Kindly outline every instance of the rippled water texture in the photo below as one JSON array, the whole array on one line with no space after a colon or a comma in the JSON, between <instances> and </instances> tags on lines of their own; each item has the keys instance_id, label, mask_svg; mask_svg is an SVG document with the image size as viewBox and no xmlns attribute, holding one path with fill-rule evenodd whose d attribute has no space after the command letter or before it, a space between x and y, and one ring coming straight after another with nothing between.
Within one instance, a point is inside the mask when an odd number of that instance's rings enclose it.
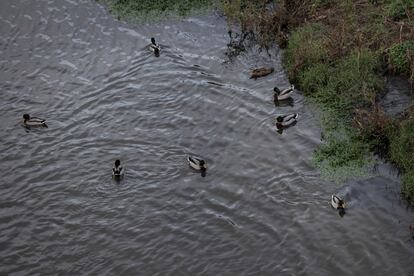
<instances>
[{"instance_id":1,"label":"rippled water texture","mask_svg":"<svg viewBox=\"0 0 414 276\"><path fill-rule=\"evenodd\" d=\"M275 49L268 55L255 50L231 63L226 62L227 27L224 19L213 15L163 23L132 26L116 20L94 1L76 0L1 0L0 7L1 172L0 215L0 275L368 275L414 275L414 243L409 236L408 225L413 222L413 213L398 196L398 177L384 166L380 166L375 176L367 180L351 181L342 186L321 180L311 163L312 153L320 142L320 126L299 92L294 95L294 106L273 106L272 86L284 87L290 85L281 65L280 53ZM300 113L298 124L279 134L274 127L274 118L278 114L293 111ZM46 118L50 128L28 131L19 125L23 112ZM190 170L185 161L186 154L198 154L206 159L209 167L206 178ZM343 194L349 203L348 213L342 218L327 204L332 193ZM111 179L111 169L115 158L120 158L128 170L124 181L117 183ZM248 73L253 67L275 66L275 73L264 79L251 80ZM157 59L146 48L152 35L162 46L161 56Z\"/></svg>"}]
</instances>

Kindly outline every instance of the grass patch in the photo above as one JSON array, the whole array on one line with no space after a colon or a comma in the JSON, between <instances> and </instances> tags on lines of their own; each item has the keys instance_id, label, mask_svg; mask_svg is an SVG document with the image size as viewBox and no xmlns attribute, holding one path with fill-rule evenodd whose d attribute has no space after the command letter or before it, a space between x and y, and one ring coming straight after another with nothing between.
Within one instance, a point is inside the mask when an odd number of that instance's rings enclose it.
<instances>
[{"instance_id":1,"label":"grass patch","mask_svg":"<svg viewBox=\"0 0 414 276\"><path fill-rule=\"evenodd\" d=\"M398 20L409 17L412 13L414 8L414 1L412 0L390 0L386 1L386 11L388 16L393 18L394 20Z\"/></svg>"},{"instance_id":2,"label":"grass patch","mask_svg":"<svg viewBox=\"0 0 414 276\"><path fill-rule=\"evenodd\" d=\"M151 21L163 19L167 17L186 16L195 11L205 10L212 7L216 7L219 0L215 1L211 0L142 0L96 0L102 2L108 6L111 12L112 12L120 19L125 19L131 21Z\"/></svg>"},{"instance_id":3,"label":"grass patch","mask_svg":"<svg viewBox=\"0 0 414 276\"><path fill-rule=\"evenodd\" d=\"M333 124L332 119L328 119L329 121L323 123L324 142L316 151L314 157L314 163L319 170L321 171L322 177L337 182L341 182L350 178L361 177L365 177L369 175L364 168L372 161L368 145L359 139L352 130L342 125Z\"/></svg>"},{"instance_id":4,"label":"grass patch","mask_svg":"<svg viewBox=\"0 0 414 276\"><path fill-rule=\"evenodd\" d=\"M283 46L280 37L290 30L289 37L283 60L291 82L295 83L302 89L309 100L318 106L321 112L324 144L315 152L314 161L324 177L338 181L357 176L368 176L364 168L370 164L373 151L389 157L403 170L404 174L402 178L404 194L414 203L414 129L413 116L400 119L395 122L384 113L376 101L386 88L383 75L385 68L399 74L404 74L414 81L414 61L412 33L414 26L412 19L413 0L391 0L376 4L369 0L353 1L347 0L279 1L279 12L264 12L265 6L261 0L261 5L249 5L251 1L235 0L230 2L226 15L233 21L239 23L244 31L253 32L260 37L262 33L273 33L273 39ZM266 44L271 37L259 39L259 43Z\"/></svg>"},{"instance_id":5,"label":"grass patch","mask_svg":"<svg viewBox=\"0 0 414 276\"><path fill-rule=\"evenodd\" d=\"M411 41L406 41L401 43L397 43L393 45L389 48L389 63L393 69L394 72L406 75L413 79L414 73L413 74L414 68L414 40L409 40Z\"/></svg>"},{"instance_id":6,"label":"grass patch","mask_svg":"<svg viewBox=\"0 0 414 276\"><path fill-rule=\"evenodd\" d=\"M317 63L309 67L307 70L301 71L298 77L298 82L303 90L307 95L311 95L316 93L324 88L328 86L330 76L331 76L334 70L328 63Z\"/></svg>"},{"instance_id":7,"label":"grass patch","mask_svg":"<svg viewBox=\"0 0 414 276\"><path fill-rule=\"evenodd\" d=\"M361 176L361 168L370 160L369 156L371 146L361 138L356 128L353 127L353 121L354 117L351 115L354 110L371 106L375 91L384 85L382 79L378 76L376 72L380 66L380 60L377 54L368 50L363 50L359 52L352 53L348 56L330 64L326 63L317 63L312 66L303 69L298 78L298 82L309 98L319 107L323 114L322 124L325 143L318 149L315 155L315 159L325 171L339 172L349 171L351 175L356 173Z\"/></svg>"},{"instance_id":8,"label":"grass patch","mask_svg":"<svg viewBox=\"0 0 414 276\"><path fill-rule=\"evenodd\" d=\"M398 164L402 168L407 171L414 171L414 138L413 140L414 134L414 120L410 118L410 120L402 122L398 130L392 134L392 142L390 146L390 151L392 160Z\"/></svg>"},{"instance_id":9,"label":"grass patch","mask_svg":"<svg viewBox=\"0 0 414 276\"><path fill-rule=\"evenodd\" d=\"M284 60L288 73L289 77L293 82L297 81L297 77L300 73L317 64L325 62L328 62L329 58L328 53L324 44L325 39L324 35L326 32L321 24L314 24L299 28L291 34L288 45L284 54Z\"/></svg>"},{"instance_id":10,"label":"grass patch","mask_svg":"<svg viewBox=\"0 0 414 276\"><path fill-rule=\"evenodd\" d=\"M308 19L300 26L292 31L284 56L284 60L290 80L295 83L302 89L309 100L317 105L322 113L323 143L315 154L315 163L325 177L336 180L364 174L363 168L370 163L372 151L384 153L405 172L402 178L404 194L414 202L414 151L413 147L414 127L412 115L395 121L386 115L376 102L386 87L382 75L385 67L392 72L405 75L414 80L412 27L412 1L398 0L386 1L375 5L370 1L347 1L310 1L308 8Z\"/></svg>"},{"instance_id":11,"label":"grass patch","mask_svg":"<svg viewBox=\"0 0 414 276\"><path fill-rule=\"evenodd\" d=\"M403 173L402 180L402 191L414 204L414 138L414 119L410 116L411 118L401 122L399 128L391 133L390 154L391 160L397 164L399 168L401 168Z\"/></svg>"},{"instance_id":12,"label":"grass patch","mask_svg":"<svg viewBox=\"0 0 414 276\"><path fill-rule=\"evenodd\" d=\"M402 177L402 191L405 196L412 202L414 201L414 172L412 171L408 172L406 172Z\"/></svg>"}]
</instances>

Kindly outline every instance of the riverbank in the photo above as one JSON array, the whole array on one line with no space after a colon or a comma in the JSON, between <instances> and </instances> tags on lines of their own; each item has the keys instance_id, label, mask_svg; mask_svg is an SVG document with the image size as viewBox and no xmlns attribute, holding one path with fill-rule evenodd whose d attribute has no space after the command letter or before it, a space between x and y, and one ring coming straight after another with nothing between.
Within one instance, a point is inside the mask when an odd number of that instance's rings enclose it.
<instances>
[{"instance_id":1,"label":"riverbank","mask_svg":"<svg viewBox=\"0 0 414 276\"><path fill-rule=\"evenodd\" d=\"M240 38L253 40L265 48L270 46L276 42L284 50L284 62L290 81L303 91L308 100L320 108L323 130L322 137L324 142L315 154L315 163L324 175L334 179L362 173L364 166L370 162L373 152L391 160L402 172L402 192L414 204L414 146L412 138L414 134L414 110L413 105L396 116L388 116L383 110L379 102L386 91L386 75L395 74L404 76L413 82L414 78L413 3L407 0L371 1L367 0L355 1L320 0L310 1L253 1L241 0L212 2L202 0L166 2L163 6L149 1L113 0L110 8L120 17L129 18L146 13L156 14L177 13L183 15L194 9L217 6L227 17L229 29L237 29L240 33Z\"/></svg>"},{"instance_id":2,"label":"riverbank","mask_svg":"<svg viewBox=\"0 0 414 276\"><path fill-rule=\"evenodd\" d=\"M414 44L413 37L414 23L412 19L414 7L412 1L399 0L385 1L280 1L275 8L267 1L225 1L224 11L231 23L240 24L242 32L255 34L256 39L262 46L266 47L275 42L284 49L284 62L290 81L303 91L308 100L318 106L321 111L321 118L323 129L322 137L324 142L315 154L315 162L325 176L335 179L363 173L363 167L371 161L372 152L392 161L402 171L402 191L406 198L414 203L414 119L414 110L413 105L396 116L389 116L383 110L379 102L386 92L386 75L401 75L414 82Z\"/></svg>"}]
</instances>

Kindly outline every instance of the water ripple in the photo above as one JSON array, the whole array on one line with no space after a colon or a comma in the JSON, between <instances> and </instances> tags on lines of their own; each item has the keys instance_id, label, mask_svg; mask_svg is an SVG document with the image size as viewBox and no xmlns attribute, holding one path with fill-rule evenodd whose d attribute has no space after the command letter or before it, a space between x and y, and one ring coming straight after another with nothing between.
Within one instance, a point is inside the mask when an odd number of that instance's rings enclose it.
<instances>
[{"instance_id":1,"label":"water ripple","mask_svg":"<svg viewBox=\"0 0 414 276\"><path fill-rule=\"evenodd\" d=\"M149 275L336 275L411 275L414 247L407 230L413 212L399 198L397 177L393 173L348 183L342 188L322 180L310 161L320 141L320 129L316 119L300 92L295 93L292 102L275 106L273 102L273 86L287 87L289 82L281 64L281 52L277 49L260 53L256 47L230 64L225 55L228 38L225 20L215 14L164 23L133 26L116 20L94 1L52 0L7 0L0 3L0 42L1 136L0 155L2 162L0 233L1 274L46 275L50 274ZM273 125L277 114L299 112L299 123L280 134ZM19 125L23 113L46 118L50 128L28 130ZM344 195L349 204L349 210L343 219L329 205L329 196L335 192ZM185 157L190 154L202 156L209 166L205 177L189 168ZM250 69L263 66L274 66L276 71L265 79L249 80ZM120 158L127 173L119 183L111 178L112 163ZM149 37L156 37L162 48L160 58L148 51Z\"/></svg>"}]
</instances>

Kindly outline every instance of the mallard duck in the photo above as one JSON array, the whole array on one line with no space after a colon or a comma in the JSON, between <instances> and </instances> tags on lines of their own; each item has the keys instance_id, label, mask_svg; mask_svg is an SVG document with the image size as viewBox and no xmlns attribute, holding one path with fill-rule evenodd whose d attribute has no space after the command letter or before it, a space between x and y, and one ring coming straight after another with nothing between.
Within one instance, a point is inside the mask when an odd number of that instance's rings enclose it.
<instances>
[{"instance_id":1,"label":"mallard duck","mask_svg":"<svg viewBox=\"0 0 414 276\"><path fill-rule=\"evenodd\" d=\"M253 70L250 78L258 79L257 78L266 76L274 72L274 68L272 67L270 68L258 68Z\"/></svg>"},{"instance_id":2,"label":"mallard duck","mask_svg":"<svg viewBox=\"0 0 414 276\"><path fill-rule=\"evenodd\" d=\"M331 202L331 206L335 209L340 210L344 210L345 208L345 204L344 200L335 195L332 195Z\"/></svg>"},{"instance_id":3,"label":"mallard duck","mask_svg":"<svg viewBox=\"0 0 414 276\"><path fill-rule=\"evenodd\" d=\"M189 163L190 167L198 171L205 171L207 168L205 161L199 158L192 156L188 156L187 159Z\"/></svg>"},{"instance_id":4,"label":"mallard duck","mask_svg":"<svg viewBox=\"0 0 414 276\"><path fill-rule=\"evenodd\" d=\"M121 163L119 159L118 158L115 162L114 166L112 170L112 176L115 178L120 178L124 176L125 170L125 168L124 170L120 164L121 164Z\"/></svg>"},{"instance_id":5,"label":"mallard duck","mask_svg":"<svg viewBox=\"0 0 414 276\"><path fill-rule=\"evenodd\" d=\"M285 89L281 91L280 90L278 87L274 87L274 93L275 91L274 97L275 101L278 100L278 101L283 100L285 100L291 97L294 91L294 85L289 86L291 87Z\"/></svg>"},{"instance_id":6,"label":"mallard duck","mask_svg":"<svg viewBox=\"0 0 414 276\"><path fill-rule=\"evenodd\" d=\"M149 45L149 49L153 52L154 52L155 55L159 55L160 51L161 50L160 45L159 45L155 42L155 38L152 37L151 40L151 44Z\"/></svg>"},{"instance_id":7,"label":"mallard duck","mask_svg":"<svg viewBox=\"0 0 414 276\"><path fill-rule=\"evenodd\" d=\"M276 119L276 126L278 129L282 129L289 126L293 124L297 121L298 115L297 113L290 113L292 114L282 115L278 116Z\"/></svg>"},{"instance_id":8,"label":"mallard duck","mask_svg":"<svg viewBox=\"0 0 414 276\"><path fill-rule=\"evenodd\" d=\"M24 114L23 117L23 124L24 126L29 128L32 127L48 127L45 122L45 119L43 119L36 117L32 117L28 114Z\"/></svg>"}]
</instances>

